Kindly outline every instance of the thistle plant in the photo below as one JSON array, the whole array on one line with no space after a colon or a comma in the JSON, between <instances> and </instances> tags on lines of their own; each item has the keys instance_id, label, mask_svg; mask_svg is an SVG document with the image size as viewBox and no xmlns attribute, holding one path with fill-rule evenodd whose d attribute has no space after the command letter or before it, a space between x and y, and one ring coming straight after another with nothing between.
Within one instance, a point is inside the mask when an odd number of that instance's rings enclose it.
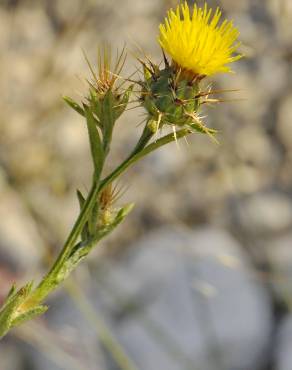
<instances>
[{"instance_id":1,"label":"thistle plant","mask_svg":"<svg viewBox=\"0 0 292 370\"><path fill-rule=\"evenodd\" d=\"M216 131L207 127L200 116L200 108L204 103L220 101L208 97L215 92L209 89L205 92L202 86L202 80L217 73L230 72L230 64L242 57L234 54L239 46L237 40L239 33L230 21L224 20L220 25L221 13L218 8L215 12L206 5L199 9L195 4L192 13L186 3L177 6L176 11L170 9L164 23L160 24L158 41L162 49L164 65L157 65L148 58L138 59L143 69L143 78L139 80L121 79L121 72L127 57L123 49L113 62L109 48L105 48L99 52L97 73L90 65L92 78L88 83L87 95L80 104L68 97L64 98L65 102L83 117L87 128L93 167L92 184L87 196L77 189L77 197L80 207L80 212L64 245L48 272L36 287L32 281L17 290L14 285L10 290L0 312L0 337L4 336L10 329L45 312L48 308L44 303L48 295L58 287L101 240L113 231L125 218L133 208L133 203L118 207L114 204L118 196L114 183L126 169L147 155L165 145L194 133L206 134L214 138ZM135 83L139 88L138 100L147 113L143 129L139 139L129 155L108 175L104 176L107 164L107 158L111 149L112 135L116 127L116 122L125 111L133 95ZM171 128L170 132L165 132L166 128Z\"/></svg>"}]
</instances>

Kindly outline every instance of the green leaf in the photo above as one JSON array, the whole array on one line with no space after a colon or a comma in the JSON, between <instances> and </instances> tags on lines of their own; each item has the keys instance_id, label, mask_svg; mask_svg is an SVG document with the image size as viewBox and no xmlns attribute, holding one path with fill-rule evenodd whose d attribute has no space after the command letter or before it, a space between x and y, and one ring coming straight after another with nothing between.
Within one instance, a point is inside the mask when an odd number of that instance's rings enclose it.
<instances>
[{"instance_id":1,"label":"green leaf","mask_svg":"<svg viewBox=\"0 0 292 370\"><path fill-rule=\"evenodd\" d=\"M80 114L80 115L85 116L85 113L83 108L76 102L71 98L66 96L63 96L63 100L73 109Z\"/></svg>"},{"instance_id":2,"label":"green leaf","mask_svg":"<svg viewBox=\"0 0 292 370\"><path fill-rule=\"evenodd\" d=\"M14 282L10 289L6 297L5 301L7 302L9 299L10 298L13 296L16 291L16 285Z\"/></svg>"},{"instance_id":3,"label":"green leaf","mask_svg":"<svg viewBox=\"0 0 292 370\"><path fill-rule=\"evenodd\" d=\"M126 216L130 213L134 206L134 202L126 205L119 210L111 223L106 225L97 231L96 234L94 241L96 242L100 240L111 232L124 220Z\"/></svg>"},{"instance_id":4,"label":"green leaf","mask_svg":"<svg viewBox=\"0 0 292 370\"><path fill-rule=\"evenodd\" d=\"M104 153L106 154L108 153L112 137L112 133L115 121L114 112L114 96L111 90L109 90L105 95L101 102L101 106L100 121L102 122L103 132L103 145Z\"/></svg>"},{"instance_id":5,"label":"green leaf","mask_svg":"<svg viewBox=\"0 0 292 370\"><path fill-rule=\"evenodd\" d=\"M89 231L88 222L86 222L81 232L81 239L82 241L87 240L89 239L90 235ZM80 211L81 211L84 205L85 201L85 199L80 191L77 188L77 196L79 203Z\"/></svg>"},{"instance_id":6,"label":"green leaf","mask_svg":"<svg viewBox=\"0 0 292 370\"><path fill-rule=\"evenodd\" d=\"M209 128L201 124L196 123L192 123L188 125L188 126L198 132L204 134L214 135L219 132L217 131L219 130Z\"/></svg>"},{"instance_id":7,"label":"green leaf","mask_svg":"<svg viewBox=\"0 0 292 370\"><path fill-rule=\"evenodd\" d=\"M28 296L32 289L33 283L34 282L30 282L24 286L17 291L16 292L14 287L10 290L10 294L4 304L0 312L0 332L2 336L8 332L11 327L13 321L17 315L17 309L25 300Z\"/></svg>"},{"instance_id":8,"label":"green leaf","mask_svg":"<svg viewBox=\"0 0 292 370\"><path fill-rule=\"evenodd\" d=\"M114 230L124 219L129 213L133 208L134 204L128 204L120 209L117 214L112 223L103 227L95 232L95 235L90 238L89 240L78 243L73 249L67 259L58 273L56 280L58 284L62 281L66 279L66 278L72 271L89 253L93 249L97 242Z\"/></svg>"},{"instance_id":9,"label":"green leaf","mask_svg":"<svg viewBox=\"0 0 292 370\"><path fill-rule=\"evenodd\" d=\"M38 305L34 307L23 313L19 315L14 319L12 320L11 324L11 328L19 325L26 321L36 317L46 312L48 308L48 306L42 305Z\"/></svg>"},{"instance_id":10,"label":"green leaf","mask_svg":"<svg viewBox=\"0 0 292 370\"><path fill-rule=\"evenodd\" d=\"M85 112L88 131L91 151L91 153L94 165L95 179L99 179L102 169L104 161L104 152L102 146L102 144L99 133L97 128L96 121L91 111L88 107L84 106Z\"/></svg>"},{"instance_id":11,"label":"green leaf","mask_svg":"<svg viewBox=\"0 0 292 370\"><path fill-rule=\"evenodd\" d=\"M208 135L215 143L219 144L218 139L217 141L216 135L218 132L217 130L209 128L208 127L203 125L199 123L194 123L187 125L190 127L194 130L199 133Z\"/></svg>"},{"instance_id":12,"label":"green leaf","mask_svg":"<svg viewBox=\"0 0 292 370\"><path fill-rule=\"evenodd\" d=\"M77 189L76 194L77 192L77 197L79 202L80 210L81 211L85 202L85 199L80 190Z\"/></svg>"},{"instance_id":13,"label":"green leaf","mask_svg":"<svg viewBox=\"0 0 292 370\"><path fill-rule=\"evenodd\" d=\"M118 213L116 217L119 221L120 222L131 212L135 205L134 203L129 203L131 204L128 204L121 208Z\"/></svg>"},{"instance_id":14,"label":"green leaf","mask_svg":"<svg viewBox=\"0 0 292 370\"><path fill-rule=\"evenodd\" d=\"M59 284L67 278L68 276L77 265L90 251L93 245L91 240L87 240L77 244L73 249L67 259L63 264L56 277L56 280Z\"/></svg>"},{"instance_id":15,"label":"green leaf","mask_svg":"<svg viewBox=\"0 0 292 370\"><path fill-rule=\"evenodd\" d=\"M89 99L90 103L90 107L92 111L98 119L97 122L98 127L103 128L103 124L101 120L101 100L97 95L96 91L94 89L90 89L90 97Z\"/></svg>"},{"instance_id":16,"label":"green leaf","mask_svg":"<svg viewBox=\"0 0 292 370\"><path fill-rule=\"evenodd\" d=\"M125 92L122 97L114 108L114 115L116 121L121 115L122 115L126 108L128 104L130 96L133 90L134 85L131 85Z\"/></svg>"},{"instance_id":17,"label":"green leaf","mask_svg":"<svg viewBox=\"0 0 292 370\"><path fill-rule=\"evenodd\" d=\"M99 212L99 205L100 204L96 203L93 208L91 212L91 214L88 220L88 228L90 236L94 236L96 232L98 218Z\"/></svg>"}]
</instances>

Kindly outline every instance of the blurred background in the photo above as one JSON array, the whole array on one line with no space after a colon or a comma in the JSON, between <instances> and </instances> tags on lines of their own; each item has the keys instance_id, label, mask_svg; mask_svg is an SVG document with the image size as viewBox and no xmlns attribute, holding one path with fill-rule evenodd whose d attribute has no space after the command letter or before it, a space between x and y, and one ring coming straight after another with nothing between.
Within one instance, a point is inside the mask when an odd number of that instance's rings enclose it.
<instances>
[{"instance_id":1,"label":"blurred background","mask_svg":"<svg viewBox=\"0 0 292 370\"><path fill-rule=\"evenodd\" d=\"M205 121L209 126L218 128L220 145L213 143L207 136L195 135L186 143L172 144L153 154L125 174L120 184L128 189L120 202L136 202L134 211L112 236L102 242L62 289L58 290L49 300L50 309L46 315L12 331L0 344L0 370L82 370L292 370L292 115L292 0L208 0L209 5L221 7L227 17L232 19L241 31L242 51L246 57L233 66L236 73L212 79L214 89L240 89L240 91L222 95L226 102L204 109ZM82 49L94 66L99 45L104 42L121 49L126 43L129 54L123 75L128 76L137 69L138 64L134 57L141 49L158 63L162 58L156 41L158 26L168 8L178 3L170 0L0 0L0 13L0 302L13 281L20 283L35 278L39 279L46 270L49 262L60 249L78 213L75 191L77 187L87 193L92 172L85 127L82 118L66 106L61 97L66 94L80 100L86 89L85 79L89 76ZM109 170L126 156L140 133L141 109L127 111L117 124Z\"/></svg>"}]
</instances>

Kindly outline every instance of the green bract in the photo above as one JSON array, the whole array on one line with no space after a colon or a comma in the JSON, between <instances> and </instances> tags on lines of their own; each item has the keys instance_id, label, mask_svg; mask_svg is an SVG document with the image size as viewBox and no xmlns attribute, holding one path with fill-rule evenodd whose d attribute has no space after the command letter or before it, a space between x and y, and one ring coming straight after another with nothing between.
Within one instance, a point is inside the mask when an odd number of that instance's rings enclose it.
<instances>
[{"instance_id":1,"label":"green bract","mask_svg":"<svg viewBox=\"0 0 292 370\"><path fill-rule=\"evenodd\" d=\"M145 80L142 84L141 99L145 108L148 112L151 118L161 122L161 125L166 124L170 124L180 126L191 124L194 120L191 116L198 111L200 104L200 99L198 95L199 91L199 87L198 83L193 83L180 77L178 73L170 66L166 66L165 69L160 70L155 67L153 71L146 68L144 70Z\"/></svg>"}]
</instances>

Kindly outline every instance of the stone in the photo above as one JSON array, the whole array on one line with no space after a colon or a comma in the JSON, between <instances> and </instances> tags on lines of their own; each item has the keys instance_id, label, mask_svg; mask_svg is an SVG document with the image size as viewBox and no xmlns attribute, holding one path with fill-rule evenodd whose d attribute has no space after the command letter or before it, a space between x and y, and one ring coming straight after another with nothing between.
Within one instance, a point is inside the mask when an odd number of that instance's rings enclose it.
<instances>
[{"instance_id":1,"label":"stone","mask_svg":"<svg viewBox=\"0 0 292 370\"><path fill-rule=\"evenodd\" d=\"M31 268L35 268L41 261L44 244L42 239L39 234L37 226L18 194L5 186L1 192L0 201L0 217L1 221L0 226L0 246L1 252L7 254L8 256L18 268L28 272Z\"/></svg>"},{"instance_id":2,"label":"stone","mask_svg":"<svg viewBox=\"0 0 292 370\"><path fill-rule=\"evenodd\" d=\"M275 368L278 370L292 370L292 354L291 350L292 342L292 317L290 313L289 315L284 318L280 324L277 333L275 349Z\"/></svg>"},{"instance_id":3,"label":"stone","mask_svg":"<svg viewBox=\"0 0 292 370\"><path fill-rule=\"evenodd\" d=\"M76 370L85 369L90 370L105 369L103 355L99 346L95 328L95 323L87 320L85 314L81 312L75 301L70 298L66 293L54 300L46 317L50 325L50 330L43 326L39 330L42 335L40 339L39 334L32 333L31 336L35 347L23 349L26 357L30 359L30 365L32 369L51 370L60 370L69 369Z\"/></svg>"},{"instance_id":4,"label":"stone","mask_svg":"<svg viewBox=\"0 0 292 370\"><path fill-rule=\"evenodd\" d=\"M6 338L2 340L1 341L0 355L1 361L1 370L23 370L24 368L24 364L23 359L15 344L9 342Z\"/></svg>"},{"instance_id":5,"label":"stone","mask_svg":"<svg viewBox=\"0 0 292 370\"><path fill-rule=\"evenodd\" d=\"M292 144L291 140L292 130L292 111L291 107L292 101L292 94L289 94L289 95L285 97L281 103L279 110L279 115L277 128L277 132L281 141L281 142L290 153L292 150Z\"/></svg>"},{"instance_id":6,"label":"stone","mask_svg":"<svg viewBox=\"0 0 292 370\"><path fill-rule=\"evenodd\" d=\"M292 205L289 198L281 192L275 191L269 191L265 192L258 192L242 200L238 209L238 215L240 223L248 234L255 236L263 236L267 237L272 235L279 234L288 230L292 225Z\"/></svg>"},{"instance_id":7,"label":"stone","mask_svg":"<svg viewBox=\"0 0 292 370\"><path fill-rule=\"evenodd\" d=\"M291 304L292 290L292 248L291 250L292 242L292 233L287 233L276 238L267 243L265 247L266 253L271 270L272 277L271 282L275 292L281 302L284 302L290 305Z\"/></svg>"},{"instance_id":8,"label":"stone","mask_svg":"<svg viewBox=\"0 0 292 370\"><path fill-rule=\"evenodd\" d=\"M195 369L207 370L224 369L259 369L267 358L272 324L272 317L270 300L266 290L253 276L253 271L247 258L238 243L222 230L209 227L192 233L166 229L148 235L134 246L127 258L114 265L103 265L99 271L99 281L97 287L97 299L102 310L107 316L114 333L123 347L140 370L158 369L162 370Z\"/></svg>"}]
</instances>

